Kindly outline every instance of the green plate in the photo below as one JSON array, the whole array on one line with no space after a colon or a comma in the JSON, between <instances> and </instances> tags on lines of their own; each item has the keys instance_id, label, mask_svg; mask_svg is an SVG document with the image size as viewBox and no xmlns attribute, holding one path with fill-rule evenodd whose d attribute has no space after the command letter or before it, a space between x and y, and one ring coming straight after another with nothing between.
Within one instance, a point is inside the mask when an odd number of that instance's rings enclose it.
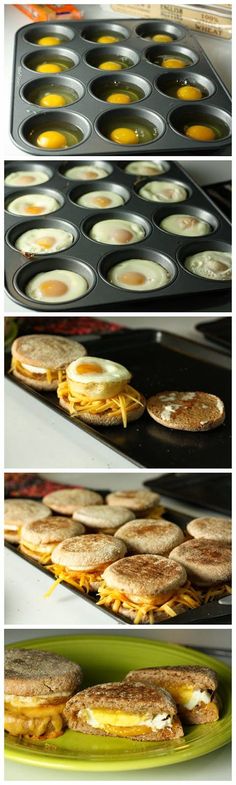
<instances>
[{"instance_id":1,"label":"green plate","mask_svg":"<svg viewBox=\"0 0 236 785\"><path fill-rule=\"evenodd\" d=\"M82 734L67 730L64 735L53 741L31 743L6 735L6 757L19 762L58 769L89 771L116 771L141 769L174 764L202 756L227 744L231 735L231 700L230 669L219 661L195 650L178 645L171 645L132 637L88 634L69 635L65 634L59 637L39 638L14 645L21 648L38 648L63 655L81 664L84 672L84 687L95 683L121 680L130 669L160 665L195 665L212 667L217 673L219 678L219 692L222 704L221 716L219 721L215 723L185 728L185 736L172 742L141 742Z\"/></svg>"}]
</instances>

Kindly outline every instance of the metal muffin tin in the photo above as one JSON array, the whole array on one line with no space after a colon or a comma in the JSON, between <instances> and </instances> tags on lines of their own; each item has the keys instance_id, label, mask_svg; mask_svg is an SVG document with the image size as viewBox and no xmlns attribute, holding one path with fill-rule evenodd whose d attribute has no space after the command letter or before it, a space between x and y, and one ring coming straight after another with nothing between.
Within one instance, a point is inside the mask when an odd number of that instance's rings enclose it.
<instances>
[{"instance_id":1,"label":"metal muffin tin","mask_svg":"<svg viewBox=\"0 0 236 785\"><path fill-rule=\"evenodd\" d=\"M231 226L229 221L204 192L180 166L172 162L164 162L165 172L160 175L148 178L125 173L124 168L128 162L97 162L96 166L108 169L108 177L95 181L73 181L66 178L65 171L77 163L70 160L67 164L54 161L43 163L7 162L6 174L16 170L45 170L50 178L46 183L29 189L6 186L5 204L15 197L27 192L57 195L61 207L56 211L44 216L28 218L11 214L6 209L5 267L6 291L17 304L38 311L70 311L101 310L135 302L141 307L142 302L151 303L153 307L168 299L185 295L212 294L224 290L230 291L231 281L214 281L196 276L184 269L183 262L186 255L210 248L225 251L230 251ZM87 280L89 289L84 296L68 302L46 304L25 296L25 288L29 280L40 272L61 268L81 273ZM140 257L158 261L171 273L170 283L159 289L141 292L120 288L109 283L106 279L108 269L121 260ZM40 255L34 257L29 261L14 248L14 242L18 235L29 229L43 227L70 228L75 238L71 247L56 254ZM145 226L148 235L142 242L123 245L109 245L96 242L88 237L91 225L112 217L133 220ZM179 212L193 213L210 221L213 231L208 235L196 238L184 237L168 233L157 226L166 215ZM184 186L189 196L184 202L167 204L150 202L137 195L144 183L158 179L174 181ZM84 192L100 190L108 189L122 194L127 201L123 207L96 210L77 205L74 200ZM80 165L91 164L91 161L83 161Z\"/></svg>"},{"instance_id":2,"label":"metal muffin tin","mask_svg":"<svg viewBox=\"0 0 236 785\"><path fill-rule=\"evenodd\" d=\"M107 20L102 21L31 24L20 29L16 36L13 76L11 131L14 142L25 152L40 156L51 155L52 149L47 151L29 142L28 135L33 128L45 130L51 122L57 127L64 122L82 129L84 136L82 142L66 149L57 149L57 155L66 156L69 149L73 155L121 155L125 153L140 154L163 154L222 153L231 140L231 103L230 94L194 36L181 25L167 22L126 19L117 21ZM94 84L98 85L98 78L104 79L104 75L111 80L117 76L123 80L145 80L144 99L131 105L112 105L94 95ZM122 115L126 123L134 117L152 121L158 130L158 137L149 143L132 145L115 144L104 135L109 128L110 123L116 116L119 127ZM60 109L44 109L29 101L29 92L32 86L40 85L40 79L43 84L52 82L59 86L65 80L79 92L79 100ZM211 142L201 142L188 138L181 132L183 123L193 119L195 124L210 115L226 124L228 129L225 137ZM167 82L171 77L180 76L184 78L189 73L197 84L208 90L208 96L199 101L183 101L166 95L163 91ZM58 53L73 59L73 65L71 69L58 74L41 74L30 68L33 58L52 57ZM194 61L184 69L167 69L152 62L154 55L169 54L180 56L186 54ZM133 61L131 67L120 71L103 71L96 66L101 54L106 61L119 54ZM61 35L66 36L61 45L49 47L40 46L35 42L42 36ZM120 33L124 38L115 44L99 44L90 38L108 33ZM158 31L172 34L175 40L167 44L156 44L144 37Z\"/></svg>"},{"instance_id":3,"label":"metal muffin tin","mask_svg":"<svg viewBox=\"0 0 236 785\"><path fill-rule=\"evenodd\" d=\"M231 623L231 605L224 604L218 600L214 600L193 609L187 609L182 613L172 618L167 618L159 622L155 622L152 626L184 624L198 624L199 622L207 624L213 624L216 622L222 624ZM62 580L61 584L64 588L71 592L84 601L95 606L96 609L120 624L134 625L134 622L120 612L115 612L105 606L97 605L98 598L98 594L90 591L88 594L84 594L76 588L70 585L66 582ZM38 570L44 573L54 582L55 576L43 565L20 551L18 545L5 540L4 545L18 557L29 563ZM161 517L176 524L185 531L187 522L189 522L191 515L187 515L183 512L172 508L170 510L165 504L165 511ZM90 530L87 530L88 535Z\"/></svg>"}]
</instances>

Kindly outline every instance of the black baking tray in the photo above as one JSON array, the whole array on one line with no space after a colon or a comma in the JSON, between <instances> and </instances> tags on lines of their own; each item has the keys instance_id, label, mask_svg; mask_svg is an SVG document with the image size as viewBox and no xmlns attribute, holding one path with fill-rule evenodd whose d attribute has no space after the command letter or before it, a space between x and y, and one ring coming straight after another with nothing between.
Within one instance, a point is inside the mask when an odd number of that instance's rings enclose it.
<instances>
[{"instance_id":1,"label":"black baking tray","mask_svg":"<svg viewBox=\"0 0 236 785\"><path fill-rule=\"evenodd\" d=\"M175 617L156 623L152 626L166 625L165 626L181 624L198 624L199 622L207 624L213 624L216 622L222 624L231 624L231 605L220 605L219 602L215 600L195 609L191 609ZM133 625L132 621L120 613L116 613L103 606L96 605L98 597L94 591L87 594L83 594L74 587L62 581L61 585L85 601L96 606L98 610L113 618L117 623L124 624ZM18 545L5 541L5 546L19 557L26 561L48 576L53 580L56 580L51 572L45 567L19 551ZM169 509L165 507L165 513L161 516L178 525L184 530L187 523L190 519L190 516L181 511L173 509Z\"/></svg>"},{"instance_id":2,"label":"black baking tray","mask_svg":"<svg viewBox=\"0 0 236 785\"><path fill-rule=\"evenodd\" d=\"M195 505L203 510L207 509L211 510L214 509L217 514L222 514L227 516L231 516L231 474L227 473L179 473L173 473L163 474L153 479L145 481L144 485L168 497L188 504Z\"/></svg>"},{"instance_id":3,"label":"black baking tray","mask_svg":"<svg viewBox=\"0 0 236 785\"><path fill-rule=\"evenodd\" d=\"M82 142L71 147L71 153L77 155L119 155L125 152L137 154L163 153L191 155L193 153L224 154L226 145L230 142L230 125L231 99L228 91L193 34L182 26L174 23L157 20L127 19L113 21L108 19L83 22L52 22L26 25L17 32L14 57L12 99L11 130L13 141L25 152L41 156L47 155L44 149L35 146L27 139L32 129L59 128L62 122L81 128L84 136ZM82 98L61 109L43 109L27 100L29 86L36 85L43 79L46 87L45 74L41 74L29 67L29 58L51 56L52 50L71 57L75 65L71 69L49 77L48 82L59 85L61 79L82 93ZM143 79L145 98L130 106L124 105L116 107L94 96L94 81L105 76L116 77L118 72L122 79L136 83ZM158 130L158 138L146 144L130 145L116 144L102 134L109 131L110 122L115 127L126 124L134 118L149 119ZM163 81L170 78L170 72L182 77L189 74L210 92L202 101L182 101L162 93ZM194 124L204 122L208 116L226 124L228 130L225 137L211 142L198 142L187 137L180 132L184 124L194 119ZM166 69L150 61L149 57L167 53L192 54L194 63L182 70ZM118 54L130 57L133 63L132 67L122 72L102 71L96 66L97 50L106 61ZM108 32L119 32L125 39L112 45L99 45L89 39L95 32L98 36ZM35 43L40 36L61 35L68 39L59 46L50 48L39 46ZM176 38L173 43L164 45L145 40L146 36L158 31L170 33ZM66 155L65 149L57 149L57 155Z\"/></svg>"},{"instance_id":4,"label":"black baking tray","mask_svg":"<svg viewBox=\"0 0 236 785\"><path fill-rule=\"evenodd\" d=\"M128 425L127 430L120 426L94 428L84 423L77 418L73 418L59 405L56 393L34 390L10 374L9 379L42 403L57 412L69 422L70 426L86 432L139 467L156 469L183 468L231 468L231 387L230 358L224 354L176 335L157 329L131 330L122 335L115 335L86 340L82 339L90 355L109 359L125 365L133 375L132 384L147 397L161 390L200 390L218 395L225 402L226 416L224 424L213 430L201 433L194 433L172 430L158 424L145 412L141 419ZM6 354L6 373L9 373L10 357Z\"/></svg>"},{"instance_id":5,"label":"black baking tray","mask_svg":"<svg viewBox=\"0 0 236 785\"><path fill-rule=\"evenodd\" d=\"M181 166L172 161L162 162L165 171L161 175L147 178L125 173L126 162L113 162L100 163L108 170L107 178L93 182L68 180L65 173L69 167L73 165L71 161L66 164L51 160L45 165L32 163L10 162L6 163L6 175L18 169L44 169L50 178L46 183L32 189L32 193L41 193L58 196L60 207L57 211L43 217L29 218L14 215L5 210L5 271L6 291L17 304L38 311L78 311L114 308L127 307L134 302L139 309L144 304L154 308L160 305L166 310L178 308L178 298L217 296L220 292L231 293L231 281L214 281L194 275L186 270L183 265L184 260L189 254L208 249L230 251L231 225L226 217ZM82 274L87 278L89 290L84 296L66 303L48 304L33 300L25 294L25 288L30 279L38 273L59 268L69 269ZM168 270L172 277L171 283L157 290L139 293L111 285L106 279L108 271L114 264L125 259L142 257L158 261ZM72 247L56 254L38 255L28 260L13 247L18 234L36 227L64 228L71 231L75 239ZM110 245L96 242L88 237L92 224L110 217L132 220L143 224L148 236L142 242L127 245ZM193 238L171 234L159 228L159 222L172 212L177 213L187 212L209 221L213 230L209 235ZM183 202L171 204L149 202L138 195L139 190L145 183L157 179L174 181L183 185L189 197ZM83 193L102 189L119 190L127 200L126 205L111 210L105 209L95 210L76 205L75 200ZM6 207L12 198L29 192L26 187L19 189L6 185L5 198Z\"/></svg>"},{"instance_id":6,"label":"black baking tray","mask_svg":"<svg viewBox=\"0 0 236 785\"><path fill-rule=\"evenodd\" d=\"M196 324L196 329L203 334L205 338L213 343L218 345L224 349L229 353L231 352L232 325L231 319L226 318L222 318L213 321L201 322L197 325Z\"/></svg>"}]
</instances>

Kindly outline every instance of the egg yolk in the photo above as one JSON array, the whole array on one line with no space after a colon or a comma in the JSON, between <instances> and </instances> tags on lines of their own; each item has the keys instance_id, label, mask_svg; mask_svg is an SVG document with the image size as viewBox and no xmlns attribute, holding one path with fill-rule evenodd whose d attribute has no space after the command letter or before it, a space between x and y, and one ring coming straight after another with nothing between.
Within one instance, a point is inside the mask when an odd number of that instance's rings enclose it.
<instances>
[{"instance_id":1,"label":"egg yolk","mask_svg":"<svg viewBox=\"0 0 236 785\"><path fill-rule=\"evenodd\" d=\"M44 46L52 46L57 45L61 43L61 39L58 37L50 36L46 36L41 38L35 42L39 45Z\"/></svg>"},{"instance_id":2,"label":"egg yolk","mask_svg":"<svg viewBox=\"0 0 236 785\"><path fill-rule=\"evenodd\" d=\"M29 175L24 175L26 176L22 176L19 181L19 184L26 185L33 183L34 183L35 179L34 177Z\"/></svg>"},{"instance_id":3,"label":"egg yolk","mask_svg":"<svg viewBox=\"0 0 236 785\"><path fill-rule=\"evenodd\" d=\"M84 362L82 365L82 363L77 366L77 370L79 374L80 375L92 373L97 374L102 374L104 370L98 363L94 363Z\"/></svg>"},{"instance_id":4,"label":"egg yolk","mask_svg":"<svg viewBox=\"0 0 236 785\"><path fill-rule=\"evenodd\" d=\"M140 273L136 272L130 272L123 273L120 278L119 277L120 282L125 283L129 285L141 285L145 283L146 279L144 275Z\"/></svg>"},{"instance_id":5,"label":"egg yolk","mask_svg":"<svg viewBox=\"0 0 236 785\"><path fill-rule=\"evenodd\" d=\"M24 209L25 213L26 214L33 215L37 215L42 214L45 210L45 209L42 205L41 207L37 205L31 204L27 204Z\"/></svg>"},{"instance_id":6,"label":"egg yolk","mask_svg":"<svg viewBox=\"0 0 236 785\"><path fill-rule=\"evenodd\" d=\"M215 130L207 126L201 125L192 125L194 126L189 126L185 132L186 135L191 138L200 141L211 141L215 139L216 135Z\"/></svg>"},{"instance_id":7,"label":"egg yolk","mask_svg":"<svg viewBox=\"0 0 236 785\"><path fill-rule=\"evenodd\" d=\"M112 236L113 241L117 242L119 244L130 242L133 240L133 233L125 229L115 229Z\"/></svg>"},{"instance_id":8,"label":"egg yolk","mask_svg":"<svg viewBox=\"0 0 236 785\"><path fill-rule=\"evenodd\" d=\"M62 69L60 65L56 63L42 63L37 66L36 67L36 71L42 73L57 73L62 71Z\"/></svg>"},{"instance_id":9,"label":"egg yolk","mask_svg":"<svg viewBox=\"0 0 236 785\"><path fill-rule=\"evenodd\" d=\"M98 173L94 171L89 172L88 170L88 172L84 173L84 179L91 180L97 179L98 175Z\"/></svg>"},{"instance_id":10,"label":"egg yolk","mask_svg":"<svg viewBox=\"0 0 236 785\"><path fill-rule=\"evenodd\" d=\"M173 37L167 34L163 34L159 33L161 34L156 34L152 36L152 40L161 43L168 43L173 41Z\"/></svg>"},{"instance_id":11,"label":"egg yolk","mask_svg":"<svg viewBox=\"0 0 236 785\"><path fill-rule=\"evenodd\" d=\"M106 70L121 70L122 68L122 67L121 63L113 61L105 61L99 65L99 69Z\"/></svg>"},{"instance_id":12,"label":"egg yolk","mask_svg":"<svg viewBox=\"0 0 236 785\"><path fill-rule=\"evenodd\" d=\"M203 96L202 92L199 88L192 85L184 85L180 87L179 87L176 94L177 94L178 98L185 100L198 100L202 98Z\"/></svg>"},{"instance_id":13,"label":"egg yolk","mask_svg":"<svg viewBox=\"0 0 236 785\"><path fill-rule=\"evenodd\" d=\"M110 134L110 139L115 142L119 144L137 144L138 142L138 138L134 130L127 128L119 127L121 128L114 129Z\"/></svg>"},{"instance_id":14,"label":"egg yolk","mask_svg":"<svg viewBox=\"0 0 236 785\"><path fill-rule=\"evenodd\" d=\"M54 238L52 237L47 236L39 239L38 239L37 243L40 248L44 248L42 249L48 250L52 248L54 244Z\"/></svg>"},{"instance_id":15,"label":"egg yolk","mask_svg":"<svg viewBox=\"0 0 236 785\"><path fill-rule=\"evenodd\" d=\"M112 200L110 198L101 196L94 196L91 200L92 203L100 207L108 207L111 203Z\"/></svg>"},{"instance_id":16,"label":"egg yolk","mask_svg":"<svg viewBox=\"0 0 236 785\"><path fill-rule=\"evenodd\" d=\"M108 96L106 100L108 101L106 102L117 103L125 103L127 104L131 102L130 96L128 94L124 93L120 93L116 92L118 93L113 93Z\"/></svg>"},{"instance_id":17,"label":"egg yolk","mask_svg":"<svg viewBox=\"0 0 236 785\"><path fill-rule=\"evenodd\" d=\"M101 36L97 39L97 43L108 44L114 43L119 41L119 38L116 37L111 35L106 35L108 36Z\"/></svg>"},{"instance_id":18,"label":"egg yolk","mask_svg":"<svg viewBox=\"0 0 236 785\"><path fill-rule=\"evenodd\" d=\"M43 96L42 97L39 102L40 106L45 107L60 107L65 105L66 104L66 100L63 95L56 94L52 93L50 93Z\"/></svg>"},{"instance_id":19,"label":"egg yolk","mask_svg":"<svg viewBox=\"0 0 236 785\"><path fill-rule=\"evenodd\" d=\"M60 281L52 280L47 280L49 281L42 282L39 288L42 295L48 297L59 297L67 293L68 289L68 287L64 282Z\"/></svg>"},{"instance_id":20,"label":"egg yolk","mask_svg":"<svg viewBox=\"0 0 236 785\"><path fill-rule=\"evenodd\" d=\"M64 134L60 132L56 131L52 131L48 130L49 131L42 132L37 138L37 143L40 147L53 149L62 148L66 146L66 138Z\"/></svg>"},{"instance_id":21,"label":"egg yolk","mask_svg":"<svg viewBox=\"0 0 236 785\"><path fill-rule=\"evenodd\" d=\"M162 65L167 68L182 68L186 66L187 64L185 61L180 58L176 58L172 57L174 58L163 58Z\"/></svg>"}]
</instances>

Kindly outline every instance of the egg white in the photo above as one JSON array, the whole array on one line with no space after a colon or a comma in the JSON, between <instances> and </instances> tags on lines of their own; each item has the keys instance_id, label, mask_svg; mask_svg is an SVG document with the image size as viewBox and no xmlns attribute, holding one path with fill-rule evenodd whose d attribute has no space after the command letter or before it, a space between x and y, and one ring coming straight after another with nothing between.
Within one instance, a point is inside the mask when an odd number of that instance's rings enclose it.
<instances>
[{"instance_id":1,"label":"egg white","mask_svg":"<svg viewBox=\"0 0 236 785\"><path fill-rule=\"evenodd\" d=\"M85 193L79 199L78 197L77 203L89 208L94 209L108 209L123 205L124 204L124 200L120 195L116 193L112 193L112 191L100 190ZM101 197L109 198L110 202L108 206L102 206L94 202L94 198Z\"/></svg>"},{"instance_id":2,"label":"egg white","mask_svg":"<svg viewBox=\"0 0 236 785\"><path fill-rule=\"evenodd\" d=\"M149 260L141 259L131 259L117 264L109 270L107 278L110 283L119 287L130 290L139 291L146 291L163 287L170 282L170 275L168 271L159 264ZM145 282L140 284L129 284L121 281L120 278L125 272L130 272L139 273L145 276Z\"/></svg>"},{"instance_id":3,"label":"egg white","mask_svg":"<svg viewBox=\"0 0 236 785\"><path fill-rule=\"evenodd\" d=\"M68 179L75 180L85 180L89 179L92 183L93 178L94 180L102 179L108 176L109 172L95 165L91 165L77 166L72 167L65 171L65 175ZM91 171L96 173L96 177L92 178L87 178L87 174L91 173Z\"/></svg>"},{"instance_id":4,"label":"egg white","mask_svg":"<svg viewBox=\"0 0 236 785\"><path fill-rule=\"evenodd\" d=\"M230 280L232 276L232 258L231 253L207 250L190 256L185 259L184 266L188 270L196 275L213 280ZM219 267L220 263L224 264L224 270Z\"/></svg>"},{"instance_id":5,"label":"egg white","mask_svg":"<svg viewBox=\"0 0 236 785\"><path fill-rule=\"evenodd\" d=\"M72 233L61 229L51 228L47 228L43 228L28 230L18 237L15 243L17 249L24 253L41 254L47 255L50 253L55 253L65 249L71 246L74 240ZM47 248L40 246L39 241L47 237L55 239L51 247Z\"/></svg>"},{"instance_id":6,"label":"egg white","mask_svg":"<svg viewBox=\"0 0 236 785\"><path fill-rule=\"evenodd\" d=\"M90 237L98 242L106 244L129 244L139 242L144 239L145 235L145 231L142 226L133 222L127 220L117 219L110 219L102 221L95 224L90 231ZM128 241L117 241L117 238L113 239L114 233L118 230L126 230L132 233L132 238Z\"/></svg>"},{"instance_id":7,"label":"egg white","mask_svg":"<svg viewBox=\"0 0 236 785\"><path fill-rule=\"evenodd\" d=\"M194 236L192 237L207 235L213 230L209 223L203 220L197 218L197 224L191 225L188 227L184 225L184 220L189 218L190 219L196 217L186 214L174 214L169 216L168 216L161 221L160 226L161 228L165 229L165 231L183 236Z\"/></svg>"},{"instance_id":8,"label":"egg white","mask_svg":"<svg viewBox=\"0 0 236 785\"><path fill-rule=\"evenodd\" d=\"M26 295L30 298L44 302L57 303L69 301L80 297L85 294L88 288L87 280L80 275L72 271L60 269L45 272L37 275L32 278L27 285L26 290ZM42 293L41 288L42 284L49 281L58 281L63 283L68 287L68 291L61 295L55 296L50 295L48 296Z\"/></svg>"},{"instance_id":9,"label":"egg white","mask_svg":"<svg viewBox=\"0 0 236 785\"><path fill-rule=\"evenodd\" d=\"M128 382L131 376L128 370L122 365L115 362L97 357L87 356L74 361L67 367L67 377L72 381L78 382L82 384L85 383L98 383L100 382L105 383L111 381L124 381L124 383ZM91 372L79 374L79 365L95 364L101 366L102 370L101 373L93 373Z\"/></svg>"},{"instance_id":10,"label":"egg white","mask_svg":"<svg viewBox=\"0 0 236 785\"><path fill-rule=\"evenodd\" d=\"M55 211L60 207L60 203L53 197L45 194L26 194L12 200L7 207L8 212L15 214L21 215L32 216L27 210L27 206L31 206L32 205L37 208L42 208L42 212L39 213L39 216L45 214L51 213ZM38 217L35 214L33 217Z\"/></svg>"},{"instance_id":11,"label":"egg white","mask_svg":"<svg viewBox=\"0 0 236 785\"><path fill-rule=\"evenodd\" d=\"M155 170L153 174L155 175L162 174L165 170L164 164L161 162L157 163L150 161L138 161L136 162L132 162L126 165L124 171L128 173L133 174L148 176L152 176L148 170L150 167Z\"/></svg>"},{"instance_id":12,"label":"egg white","mask_svg":"<svg viewBox=\"0 0 236 785\"><path fill-rule=\"evenodd\" d=\"M166 203L173 202L181 202L187 199L187 192L185 188L181 186L176 183L169 181L163 181L152 181L144 185L139 191L139 195L146 200L151 201Z\"/></svg>"},{"instance_id":13,"label":"egg white","mask_svg":"<svg viewBox=\"0 0 236 785\"><path fill-rule=\"evenodd\" d=\"M24 187L32 187L43 183L49 181L49 176L43 171L20 170L18 171L9 173L5 179L5 183L11 186ZM28 175L34 179L32 183L28 183L24 182L24 178Z\"/></svg>"}]
</instances>

